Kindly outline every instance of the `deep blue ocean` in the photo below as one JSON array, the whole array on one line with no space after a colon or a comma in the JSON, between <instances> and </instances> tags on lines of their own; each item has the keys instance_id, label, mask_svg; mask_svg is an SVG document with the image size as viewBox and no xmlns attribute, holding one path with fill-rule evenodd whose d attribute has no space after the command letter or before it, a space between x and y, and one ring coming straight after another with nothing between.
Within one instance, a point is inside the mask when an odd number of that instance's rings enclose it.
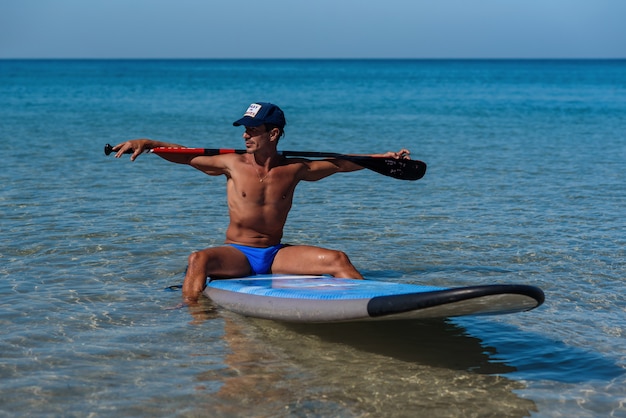
<instances>
[{"instance_id":1,"label":"deep blue ocean","mask_svg":"<svg viewBox=\"0 0 626 418\"><path fill-rule=\"evenodd\" d=\"M0 385L0 416L116 417L120 416L391 417L626 417L626 61L285 60L127 61L22 61L0 60ZM181 283L189 252L222 243L228 221L224 181L147 154L132 162L104 156L103 146L143 136L198 147L243 148L242 129L231 126L253 101L272 101L284 109L288 122L282 150L371 153L407 148L430 168L424 178L415 182L397 180L366 170L299 185L283 242L343 249L366 278L442 286L512 283L538 285L546 294L545 304L530 312L490 317L471 317L438 321L297 326L242 317L215 306L205 298L196 310L176 309L182 294L165 289Z\"/></svg>"}]
</instances>

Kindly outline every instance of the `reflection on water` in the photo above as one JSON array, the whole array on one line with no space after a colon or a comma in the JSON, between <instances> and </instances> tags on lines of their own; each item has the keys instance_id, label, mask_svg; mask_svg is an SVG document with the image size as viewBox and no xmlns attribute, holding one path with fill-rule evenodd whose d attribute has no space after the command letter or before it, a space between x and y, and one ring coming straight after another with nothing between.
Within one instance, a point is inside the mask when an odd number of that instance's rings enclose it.
<instances>
[{"instance_id":1,"label":"reflection on water","mask_svg":"<svg viewBox=\"0 0 626 418\"><path fill-rule=\"evenodd\" d=\"M466 415L513 417L527 416L536 409L534 402L519 397L514 392L525 386L501 376L516 370L503 362L493 359L494 349L484 347L479 339L468 335L464 328L446 321L408 321L326 324L289 324L243 317L223 311L219 313L225 320L225 339L231 351L225 359L227 368L217 375L212 371L198 376L198 381L222 381L220 389L200 401L203 410L210 410L219 416L249 412L256 416L460 416Z\"/></svg>"},{"instance_id":2,"label":"reflection on water","mask_svg":"<svg viewBox=\"0 0 626 418\"><path fill-rule=\"evenodd\" d=\"M529 390L522 381L548 379L563 382L573 382L576 378L609 379L619 376L624 371L612 362L597 355L539 336L530 334L508 325L479 318L418 321L391 321L325 324L291 324L243 317L214 307L211 301L204 299L203 304L194 311L196 316L203 311L208 319L218 316L225 319L225 341L231 350L225 359L226 368L217 373L210 371L198 375L199 382L220 382L220 389L200 401L202 408L220 416L249 412L257 416L468 416L522 417L538 412L537 404L521 395Z\"/></svg>"},{"instance_id":3,"label":"reflection on water","mask_svg":"<svg viewBox=\"0 0 626 418\"><path fill-rule=\"evenodd\" d=\"M482 344L497 347L494 351L490 361L504 362L513 367L514 372L508 375L512 378L538 381L547 380L568 383L581 383L593 381L609 381L623 375L625 371L612 360L605 357L598 353L577 348L535 333L523 332L516 328L507 324L473 318L455 318L454 321L464 328L468 334L481 336Z\"/></svg>"},{"instance_id":4,"label":"reflection on water","mask_svg":"<svg viewBox=\"0 0 626 418\"><path fill-rule=\"evenodd\" d=\"M402 361L455 370L461 370L484 374L503 374L516 370L502 362L495 361L489 357L496 352L494 348L483 347L479 339L468 335L465 329L446 320L428 320L426 321L389 321L309 325L297 324L287 324L286 327L302 334L314 335L327 342L347 344L359 350L396 359Z\"/></svg>"}]
</instances>

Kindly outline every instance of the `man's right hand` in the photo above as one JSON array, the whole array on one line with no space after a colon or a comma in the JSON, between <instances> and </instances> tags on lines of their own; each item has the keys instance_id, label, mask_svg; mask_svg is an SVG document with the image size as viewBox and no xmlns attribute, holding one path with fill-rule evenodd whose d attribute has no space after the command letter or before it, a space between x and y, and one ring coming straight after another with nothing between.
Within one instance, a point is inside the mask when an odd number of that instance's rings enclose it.
<instances>
[{"instance_id":1,"label":"man's right hand","mask_svg":"<svg viewBox=\"0 0 626 418\"><path fill-rule=\"evenodd\" d=\"M115 158L120 158L126 153L130 151L134 151L133 152L130 158L132 162L142 153L145 151L155 147L151 140L147 139L134 139L136 140L131 140L118 144L111 149L116 152Z\"/></svg>"}]
</instances>

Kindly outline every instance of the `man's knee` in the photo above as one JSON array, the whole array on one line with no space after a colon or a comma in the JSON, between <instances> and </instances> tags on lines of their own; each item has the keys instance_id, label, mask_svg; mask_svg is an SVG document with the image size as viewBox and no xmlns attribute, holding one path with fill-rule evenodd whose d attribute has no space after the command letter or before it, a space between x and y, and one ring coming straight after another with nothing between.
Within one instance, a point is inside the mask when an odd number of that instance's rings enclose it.
<instances>
[{"instance_id":1,"label":"man's knee","mask_svg":"<svg viewBox=\"0 0 626 418\"><path fill-rule=\"evenodd\" d=\"M332 264L335 265L343 267L346 266L351 266L352 264L348 256L345 252L337 250L333 250L333 255L331 258Z\"/></svg>"},{"instance_id":2,"label":"man's knee","mask_svg":"<svg viewBox=\"0 0 626 418\"><path fill-rule=\"evenodd\" d=\"M197 266L199 262L204 262L206 265L206 258L201 251L197 251L192 253L191 253L188 258L188 265L191 266Z\"/></svg>"},{"instance_id":3,"label":"man's knee","mask_svg":"<svg viewBox=\"0 0 626 418\"><path fill-rule=\"evenodd\" d=\"M342 251L334 251L334 260L333 267L334 273L331 274L336 277L341 277L357 279L363 279L363 277L356 269L350 260L347 254Z\"/></svg>"},{"instance_id":4,"label":"man's knee","mask_svg":"<svg viewBox=\"0 0 626 418\"><path fill-rule=\"evenodd\" d=\"M200 269L205 270L211 268L212 264L216 264L211 260L215 261L215 257L211 256L210 252L203 250L199 250L201 251L196 251L190 254L188 258L188 264L189 268L195 270Z\"/></svg>"}]
</instances>

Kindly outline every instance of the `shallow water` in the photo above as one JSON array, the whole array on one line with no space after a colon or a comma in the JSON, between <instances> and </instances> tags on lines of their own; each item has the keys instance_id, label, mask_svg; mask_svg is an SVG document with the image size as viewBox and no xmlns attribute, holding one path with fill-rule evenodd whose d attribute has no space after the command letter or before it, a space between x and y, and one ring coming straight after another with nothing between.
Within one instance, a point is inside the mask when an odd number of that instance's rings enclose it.
<instances>
[{"instance_id":1,"label":"shallow water","mask_svg":"<svg viewBox=\"0 0 626 418\"><path fill-rule=\"evenodd\" d=\"M0 141L5 152L0 173L0 276L1 314L0 413L7 416L230 416L234 415L275 416L626 416L625 272L626 140L622 129L626 121L626 61L0 61ZM188 253L195 249L221 244L227 222L223 181L147 155L132 163L103 156L102 145L144 136L204 147L242 147L241 130L230 125L252 101L275 101L286 111L288 123L282 149L364 153L409 147L414 157L430 164L426 177L416 182L397 181L365 170L299 186L284 241L343 249L367 278L448 286L513 282L540 286L546 293L546 304L531 312L506 316L385 324L290 325L239 317L204 301L198 310L170 309L180 303L180 293L163 290L181 281Z\"/></svg>"}]
</instances>

